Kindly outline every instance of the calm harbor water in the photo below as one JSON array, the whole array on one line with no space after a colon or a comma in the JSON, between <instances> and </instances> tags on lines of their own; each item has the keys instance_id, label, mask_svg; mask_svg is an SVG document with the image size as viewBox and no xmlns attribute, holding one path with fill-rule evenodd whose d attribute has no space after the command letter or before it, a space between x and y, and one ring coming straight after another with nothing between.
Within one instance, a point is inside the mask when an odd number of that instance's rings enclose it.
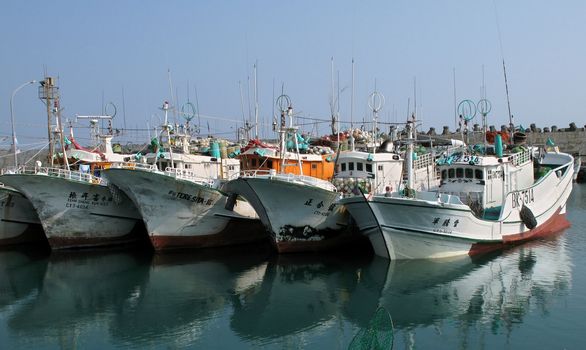
<instances>
[{"instance_id":1,"label":"calm harbor water","mask_svg":"<svg viewBox=\"0 0 586 350\"><path fill-rule=\"evenodd\" d=\"M391 314L395 330L394 349L578 349L583 347L586 315L586 186L577 185L568 203L568 216L573 226L554 238L531 243L473 261L467 258L453 260L392 262L371 256L331 255L315 256L275 256L262 247L237 251L214 251L159 255L121 250L94 252L84 251L54 254L20 249L0 251L0 349L67 349L149 348L248 349L346 349L356 333L367 325L374 312L382 306Z\"/></svg>"}]
</instances>

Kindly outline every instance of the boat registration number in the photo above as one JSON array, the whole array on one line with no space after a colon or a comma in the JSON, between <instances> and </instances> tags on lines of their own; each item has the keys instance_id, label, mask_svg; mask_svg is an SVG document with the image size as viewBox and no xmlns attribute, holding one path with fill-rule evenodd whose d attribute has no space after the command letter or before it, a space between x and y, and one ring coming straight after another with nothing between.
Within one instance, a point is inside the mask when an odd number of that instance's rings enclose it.
<instances>
[{"instance_id":1,"label":"boat registration number","mask_svg":"<svg viewBox=\"0 0 586 350\"><path fill-rule=\"evenodd\" d=\"M512 193L512 208L515 208L532 203L535 201L534 192L532 188L530 189L524 190Z\"/></svg>"}]
</instances>

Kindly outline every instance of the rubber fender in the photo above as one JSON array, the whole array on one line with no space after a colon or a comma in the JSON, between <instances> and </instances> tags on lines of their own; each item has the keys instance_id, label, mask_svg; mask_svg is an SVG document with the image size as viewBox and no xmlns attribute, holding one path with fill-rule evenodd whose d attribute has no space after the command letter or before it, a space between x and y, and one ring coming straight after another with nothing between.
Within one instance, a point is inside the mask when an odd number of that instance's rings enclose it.
<instances>
[{"instance_id":1,"label":"rubber fender","mask_svg":"<svg viewBox=\"0 0 586 350\"><path fill-rule=\"evenodd\" d=\"M527 228L531 230L537 226L537 221L534 215L530 209L526 206L523 206L520 211L520 218Z\"/></svg>"},{"instance_id":2,"label":"rubber fender","mask_svg":"<svg viewBox=\"0 0 586 350\"><path fill-rule=\"evenodd\" d=\"M230 193L226 201L225 208L226 210L233 211L238 195L237 193Z\"/></svg>"}]
</instances>

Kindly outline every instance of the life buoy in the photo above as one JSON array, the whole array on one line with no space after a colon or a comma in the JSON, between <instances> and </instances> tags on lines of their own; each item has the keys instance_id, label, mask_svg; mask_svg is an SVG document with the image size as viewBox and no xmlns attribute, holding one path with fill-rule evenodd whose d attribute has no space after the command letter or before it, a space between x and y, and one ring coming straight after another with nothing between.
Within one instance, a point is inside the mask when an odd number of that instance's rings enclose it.
<instances>
[{"instance_id":1,"label":"life buoy","mask_svg":"<svg viewBox=\"0 0 586 350\"><path fill-rule=\"evenodd\" d=\"M530 209L526 206L524 205L521 209L519 214L522 221L527 228L531 230L537 226L537 221L534 215Z\"/></svg>"}]
</instances>

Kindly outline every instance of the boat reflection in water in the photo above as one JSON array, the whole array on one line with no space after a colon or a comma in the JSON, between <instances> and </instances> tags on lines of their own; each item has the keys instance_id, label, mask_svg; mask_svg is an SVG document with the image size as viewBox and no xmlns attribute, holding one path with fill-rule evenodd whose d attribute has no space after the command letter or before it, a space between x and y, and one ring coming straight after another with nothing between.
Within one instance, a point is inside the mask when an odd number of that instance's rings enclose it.
<instances>
[{"instance_id":1,"label":"boat reflection in water","mask_svg":"<svg viewBox=\"0 0 586 350\"><path fill-rule=\"evenodd\" d=\"M448 348L461 347L479 347L488 344L488 335L494 335L497 343L504 341L502 335L511 335L516 323L531 322L523 319L533 310L546 310L559 295L569 290L571 281L571 264L564 245L564 236L548 241L542 241L518 247L498 255L475 260L468 258L401 261L396 262L376 257L369 261L315 259L311 261L285 256L279 257L275 263L269 263L262 283L257 293L239 299L230 322L231 327L243 340L260 342L260 345L277 345L282 343L298 347L321 347L332 348L347 345L358 330L366 327L378 307L383 307L392 315L395 331L395 340L399 348L418 345L424 348L435 348L434 343L440 341ZM481 336L473 337L471 332L479 332Z\"/></svg>"},{"instance_id":2,"label":"boat reflection in water","mask_svg":"<svg viewBox=\"0 0 586 350\"><path fill-rule=\"evenodd\" d=\"M47 346L59 344L62 348L82 347L95 343L95 339L90 339L86 335L99 331L101 327L111 321L112 315L118 312L128 298L135 294L148 276L149 268L148 262L151 257L143 253L83 251L76 252L51 253L44 277L38 281L43 285L35 299L15 311L8 320L9 329L22 336L18 341L33 347Z\"/></svg>"},{"instance_id":3,"label":"boat reflection in water","mask_svg":"<svg viewBox=\"0 0 586 350\"><path fill-rule=\"evenodd\" d=\"M570 258L566 251L564 235L549 240L526 244L495 256L472 260L468 257L448 260L418 260L389 262L385 274L382 266L386 263L377 257L361 276L361 280L352 293L352 301L345 306L347 318L364 328L377 307L383 306L392 316L396 333L395 341L404 342L403 347L437 348L437 342L441 340L443 348L481 348L490 344L504 346L515 329L515 324L535 321L525 319L532 310L544 314L557 298L570 290L572 274ZM364 300L377 300L376 305L367 305ZM539 342L527 342L539 348ZM496 336L492 341L488 339L490 335Z\"/></svg>"},{"instance_id":4,"label":"boat reflection in water","mask_svg":"<svg viewBox=\"0 0 586 350\"><path fill-rule=\"evenodd\" d=\"M298 336L307 332L317 335L336 328L336 319L340 319L342 307L350 298L349 292L357 282L359 269L368 267L370 257L366 260L329 255L281 255L269 262L262 283L254 294L241 295L234 305L234 311L230 321L231 328L244 340L251 341L261 346L283 342L293 348L304 348L307 340ZM326 335L332 343L326 343L324 348L331 348L337 344L340 333Z\"/></svg>"},{"instance_id":5,"label":"boat reflection in water","mask_svg":"<svg viewBox=\"0 0 586 350\"><path fill-rule=\"evenodd\" d=\"M231 254L232 249L218 249L195 253L178 253L155 256L149 275L148 281L135 300L126 304L124 311L117 315L111 328L111 332L117 343L122 340L124 344L152 345L153 343L172 344L180 348L202 343L201 336L211 328L218 327L217 319L222 317L222 313L230 309L231 302L235 295L245 294L262 280L266 266L266 256L259 254L245 255L237 250Z\"/></svg>"},{"instance_id":6,"label":"boat reflection in water","mask_svg":"<svg viewBox=\"0 0 586 350\"><path fill-rule=\"evenodd\" d=\"M42 250L31 250L28 245L25 249L7 248L0 250L0 315L8 309L13 308L19 304L35 298L39 293L42 286L42 279L46 272L48 251Z\"/></svg>"},{"instance_id":7,"label":"boat reflection in water","mask_svg":"<svg viewBox=\"0 0 586 350\"><path fill-rule=\"evenodd\" d=\"M543 339L529 336L527 329L539 329L551 308L560 302L571 287L571 266L564 235L548 241L536 241L479 261L468 258L402 261L396 262L376 257L318 255L272 256L269 250L222 254L211 251L207 257L204 252L153 256L123 252L52 254L49 260L35 260L20 253L0 252L1 295L0 302L0 330L6 328L9 348L23 347L102 348L125 346L149 347L240 348L346 348L356 333L367 325L375 311L382 306L391 314L394 323L396 348L463 348L502 347L523 341L526 346L541 347Z\"/></svg>"}]
</instances>

